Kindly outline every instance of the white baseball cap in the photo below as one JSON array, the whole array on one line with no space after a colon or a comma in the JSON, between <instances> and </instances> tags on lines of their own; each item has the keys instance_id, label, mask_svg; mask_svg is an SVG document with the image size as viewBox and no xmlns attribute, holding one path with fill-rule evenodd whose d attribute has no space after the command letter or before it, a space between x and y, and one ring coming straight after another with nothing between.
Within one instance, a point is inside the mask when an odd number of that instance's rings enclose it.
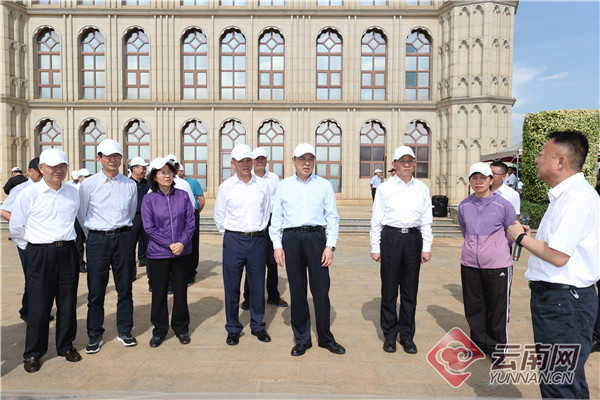
<instances>
[{"instance_id":1,"label":"white baseball cap","mask_svg":"<svg viewBox=\"0 0 600 400\"><path fill-rule=\"evenodd\" d=\"M259 157L263 157L267 158L267 154L266 150L262 147L258 147L254 149L252 153L252 158L255 159Z\"/></svg>"},{"instance_id":2,"label":"white baseball cap","mask_svg":"<svg viewBox=\"0 0 600 400\"><path fill-rule=\"evenodd\" d=\"M122 156L122 149L120 144L114 140L110 139L104 139L106 140L101 141L98 146L97 148L97 152L102 154L106 156L109 156L113 154L118 154Z\"/></svg>"},{"instance_id":3,"label":"white baseball cap","mask_svg":"<svg viewBox=\"0 0 600 400\"><path fill-rule=\"evenodd\" d=\"M80 174L79 170L75 170L71 172L71 178L73 179L77 179L80 175Z\"/></svg>"},{"instance_id":4,"label":"white baseball cap","mask_svg":"<svg viewBox=\"0 0 600 400\"><path fill-rule=\"evenodd\" d=\"M173 164L178 164L179 162L178 158L174 155L172 154L168 154L168 155L164 157L167 161L169 161Z\"/></svg>"},{"instance_id":5,"label":"white baseball cap","mask_svg":"<svg viewBox=\"0 0 600 400\"><path fill-rule=\"evenodd\" d=\"M163 168L167 163L174 165L167 159L162 157L158 157L154 159L153 159L149 165L149 167L150 171L155 170L159 170Z\"/></svg>"},{"instance_id":6,"label":"white baseball cap","mask_svg":"<svg viewBox=\"0 0 600 400\"><path fill-rule=\"evenodd\" d=\"M245 158L251 158L252 160L253 156L252 149L246 144L237 144L232 150L231 155L232 159L235 159L236 161L240 161L244 159Z\"/></svg>"},{"instance_id":7,"label":"white baseball cap","mask_svg":"<svg viewBox=\"0 0 600 400\"><path fill-rule=\"evenodd\" d=\"M51 148L43 151L40 155L40 159L39 164L44 164L50 166L55 166L63 163L68 165L66 154L62 150L55 148Z\"/></svg>"},{"instance_id":8,"label":"white baseball cap","mask_svg":"<svg viewBox=\"0 0 600 400\"><path fill-rule=\"evenodd\" d=\"M470 167L469 174L469 178L475 173L480 173L485 176L493 176L493 174L489 165L485 163L481 162L477 162Z\"/></svg>"},{"instance_id":9,"label":"white baseball cap","mask_svg":"<svg viewBox=\"0 0 600 400\"><path fill-rule=\"evenodd\" d=\"M376 170L373 172L378 173L382 173L382 170L378 169L374 169Z\"/></svg>"},{"instance_id":10,"label":"white baseball cap","mask_svg":"<svg viewBox=\"0 0 600 400\"><path fill-rule=\"evenodd\" d=\"M21 168L19 167L13 167L11 171L12 172L22 172Z\"/></svg>"},{"instance_id":11,"label":"white baseball cap","mask_svg":"<svg viewBox=\"0 0 600 400\"><path fill-rule=\"evenodd\" d=\"M310 154L314 156L316 156L315 147L310 144L306 143L302 143L295 147L293 154L293 157L299 157L305 154Z\"/></svg>"},{"instance_id":12,"label":"white baseball cap","mask_svg":"<svg viewBox=\"0 0 600 400\"><path fill-rule=\"evenodd\" d=\"M413 151L410 147L406 146L402 146L397 148L394 152L393 157L393 161L399 160L402 156L407 155L411 156L411 157L415 158L415 155Z\"/></svg>"},{"instance_id":13,"label":"white baseball cap","mask_svg":"<svg viewBox=\"0 0 600 400\"><path fill-rule=\"evenodd\" d=\"M86 168L83 168L78 171L80 176L88 177L89 176L93 174Z\"/></svg>"},{"instance_id":14,"label":"white baseball cap","mask_svg":"<svg viewBox=\"0 0 600 400\"><path fill-rule=\"evenodd\" d=\"M130 167L137 166L145 166L147 167L148 165L142 157L136 157L132 159L130 163Z\"/></svg>"}]
</instances>

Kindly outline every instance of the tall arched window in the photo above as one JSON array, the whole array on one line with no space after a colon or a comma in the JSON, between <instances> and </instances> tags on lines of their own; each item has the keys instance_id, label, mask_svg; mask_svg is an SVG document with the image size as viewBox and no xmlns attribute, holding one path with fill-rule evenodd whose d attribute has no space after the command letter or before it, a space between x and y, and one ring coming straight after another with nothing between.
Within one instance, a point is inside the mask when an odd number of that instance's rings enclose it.
<instances>
[{"instance_id":1,"label":"tall arched window","mask_svg":"<svg viewBox=\"0 0 600 400\"><path fill-rule=\"evenodd\" d=\"M361 54L361 100L385 100L386 96L386 66L387 48L385 36L379 30L371 29L363 35L362 39Z\"/></svg>"},{"instance_id":2,"label":"tall arched window","mask_svg":"<svg viewBox=\"0 0 600 400\"><path fill-rule=\"evenodd\" d=\"M126 37L125 56L125 87L126 91L125 95L126 99L150 99L149 82L149 72L150 66L149 53L150 49L148 36L141 30L136 29L131 31Z\"/></svg>"},{"instance_id":3,"label":"tall arched window","mask_svg":"<svg viewBox=\"0 0 600 400\"><path fill-rule=\"evenodd\" d=\"M47 119L42 121L38 124L38 138L39 152L52 148L62 148L62 130L60 126L57 122L51 119Z\"/></svg>"},{"instance_id":4,"label":"tall arched window","mask_svg":"<svg viewBox=\"0 0 600 400\"><path fill-rule=\"evenodd\" d=\"M246 40L243 34L238 30L232 29L225 33L221 39L221 100L242 100L246 98Z\"/></svg>"},{"instance_id":5,"label":"tall arched window","mask_svg":"<svg viewBox=\"0 0 600 400\"><path fill-rule=\"evenodd\" d=\"M431 41L426 32L422 30L416 29L409 34L406 40L406 68L405 91L405 100L430 100L430 78L431 68L430 64L431 54Z\"/></svg>"},{"instance_id":6,"label":"tall arched window","mask_svg":"<svg viewBox=\"0 0 600 400\"><path fill-rule=\"evenodd\" d=\"M136 157L141 157L145 160L149 160L150 156L150 131L147 125L142 120L135 119L128 123L125 130L126 156L126 165L128 165L131 160Z\"/></svg>"},{"instance_id":7,"label":"tall arched window","mask_svg":"<svg viewBox=\"0 0 600 400\"><path fill-rule=\"evenodd\" d=\"M81 95L83 99L105 99L105 41L103 35L97 30L87 30L81 37Z\"/></svg>"},{"instance_id":8,"label":"tall arched window","mask_svg":"<svg viewBox=\"0 0 600 400\"><path fill-rule=\"evenodd\" d=\"M368 178L373 176L375 169L385 170L385 142L386 134L385 129L382 124L376 121L368 121L361 127L360 134L360 178Z\"/></svg>"},{"instance_id":9,"label":"tall arched window","mask_svg":"<svg viewBox=\"0 0 600 400\"><path fill-rule=\"evenodd\" d=\"M336 122L328 120L321 123L316 130L316 174L330 181L335 192L340 192L341 188L341 130Z\"/></svg>"},{"instance_id":10,"label":"tall arched window","mask_svg":"<svg viewBox=\"0 0 600 400\"><path fill-rule=\"evenodd\" d=\"M93 174L101 170L101 164L96 161L97 149L98 144L103 140L106 139L106 131L104 126L98 121L93 119L84 123L81 131L82 145L82 156L81 158L83 167L88 169Z\"/></svg>"},{"instance_id":11,"label":"tall arched window","mask_svg":"<svg viewBox=\"0 0 600 400\"><path fill-rule=\"evenodd\" d=\"M283 100L284 96L284 39L278 30L268 30L260 37L259 46L259 99L264 100Z\"/></svg>"},{"instance_id":12,"label":"tall arched window","mask_svg":"<svg viewBox=\"0 0 600 400\"><path fill-rule=\"evenodd\" d=\"M322 32L317 39L317 85L316 89L317 95L317 100L341 100L342 82L342 40L337 31L329 29Z\"/></svg>"},{"instance_id":13,"label":"tall arched window","mask_svg":"<svg viewBox=\"0 0 600 400\"><path fill-rule=\"evenodd\" d=\"M267 168L281 178L283 178L284 168L283 169L284 161L284 130L278 121L270 120L263 123L260 127L258 131L259 136L258 141L259 146L264 148L267 153Z\"/></svg>"},{"instance_id":14,"label":"tall arched window","mask_svg":"<svg viewBox=\"0 0 600 400\"><path fill-rule=\"evenodd\" d=\"M201 185L204 191L206 191L207 185L207 136L208 132L206 127L200 120L190 120L183 128L182 133L183 163L185 170L185 174L189 177L197 180Z\"/></svg>"},{"instance_id":15,"label":"tall arched window","mask_svg":"<svg viewBox=\"0 0 600 400\"><path fill-rule=\"evenodd\" d=\"M422 121L417 120L410 123L405 130L404 144L409 147L412 148L416 156L415 177L418 178L429 178L429 142L430 131L426 123Z\"/></svg>"},{"instance_id":16,"label":"tall arched window","mask_svg":"<svg viewBox=\"0 0 600 400\"><path fill-rule=\"evenodd\" d=\"M200 29L192 29L184 34L182 45L182 93L183 99L208 99L207 78L208 59L207 56L207 37Z\"/></svg>"},{"instance_id":17,"label":"tall arched window","mask_svg":"<svg viewBox=\"0 0 600 400\"><path fill-rule=\"evenodd\" d=\"M236 144L245 144L245 134L246 132L244 126L239 122L235 120L229 120L223 124L220 132L221 142L221 181L225 180L232 176L231 159L231 151Z\"/></svg>"},{"instance_id":18,"label":"tall arched window","mask_svg":"<svg viewBox=\"0 0 600 400\"><path fill-rule=\"evenodd\" d=\"M52 29L45 29L37 36L37 74L38 98L45 99L57 99L61 98L61 74L60 70L61 66L60 49L61 51L60 36Z\"/></svg>"}]
</instances>

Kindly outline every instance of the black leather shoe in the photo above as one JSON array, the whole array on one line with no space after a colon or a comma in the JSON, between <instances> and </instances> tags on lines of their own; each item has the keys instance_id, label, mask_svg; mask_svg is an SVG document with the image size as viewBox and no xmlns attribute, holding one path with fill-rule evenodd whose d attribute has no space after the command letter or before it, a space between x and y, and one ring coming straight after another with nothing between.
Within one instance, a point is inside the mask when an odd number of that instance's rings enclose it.
<instances>
[{"instance_id":1,"label":"black leather shoe","mask_svg":"<svg viewBox=\"0 0 600 400\"><path fill-rule=\"evenodd\" d=\"M182 333L176 335L179 340L180 343L184 345L189 344L191 341L191 339L188 333Z\"/></svg>"},{"instance_id":2,"label":"black leather shoe","mask_svg":"<svg viewBox=\"0 0 600 400\"><path fill-rule=\"evenodd\" d=\"M600 352L600 340L593 340L592 345L591 352Z\"/></svg>"},{"instance_id":3,"label":"black leather shoe","mask_svg":"<svg viewBox=\"0 0 600 400\"><path fill-rule=\"evenodd\" d=\"M267 304L274 305L275 305L279 307L288 307L288 303L284 300L280 298L277 300L267 300Z\"/></svg>"},{"instance_id":4,"label":"black leather shoe","mask_svg":"<svg viewBox=\"0 0 600 400\"><path fill-rule=\"evenodd\" d=\"M152 336L152 337L149 343L150 347L151 347L155 348L160 346L163 342L165 339L165 337L163 336Z\"/></svg>"},{"instance_id":5,"label":"black leather shoe","mask_svg":"<svg viewBox=\"0 0 600 400\"><path fill-rule=\"evenodd\" d=\"M243 310L249 310L249 302L248 300L244 300L240 305L240 308Z\"/></svg>"},{"instance_id":6,"label":"black leather shoe","mask_svg":"<svg viewBox=\"0 0 600 400\"><path fill-rule=\"evenodd\" d=\"M251 334L257 337L258 340L262 342L269 342L271 341L271 337L270 336L265 329L260 331L251 331Z\"/></svg>"},{"instance_id":7,"label":"black leather shoe","mask_svg":"<svg viewBox=\"0 0 600 400\"><path fill-rule=\"evenodd\" d=\"M237 345L239 342L240 333L238 332L231 332L230 334L229 332L226 340L226 344L231 345L229 346Z\"/></svg>"},{"instance_id":8,"label":"black leather shoe","mask_svg":"<svg viewBox=\"0 0 600 400\"><path fill-rule=\"evenodd\" d=\"M28 358L23 360L24 366L25 371L29 373L37 372L40 368L41 364L40 363L40 359L36 357L30 357Z\"/></svg>"},{"instance_id":9,"label":"black leather shoe","mask_svg":"<svg viewBox=\"0 0 600 400\"><path fill-rule=\"evenodd\" d=\"M416 354L417 352L417 348L413 341L412 340L408 340L400 339L400 343L406 353L411 354Z\"/></svg>"},{"instance_id":10,"label":"black leather shoe","mask_svg":"<svg viewBox=\"0 0 600 400\"><path fill-rule=\"evenodd\" d=\"M345 354L346 351L344 347L340 344L336 342L330 342L332 343L324 344L319 344L319 347L325 348L329 350L331 352L335 354Z\"/></svg>"},{"instance_id":11,"label":"black leather shoe","mask_svg":"<svg viewBox=\"0 0 600 400\"><path fill-rule=\"evenodd\" d=\"M293 356L301 356L305 354L306 350L310 349L312 346L312 344L313 343L309 342L305 344L296 344L293 348L291 352L292 357Z\"/></svg>"},{"instance_id":12,"label":"black leather shoe","mask_svg":"<svg viewBox=\"0 0 600 400\"><path fill-rule=\"evenodd\" d=\"M387 340L387 338L384 342L383 347L383 349L385 352L392 353L396 352L396 343L395 339L391 340Z\"/></svg>"},{"instance_id":13,"label":"black leather shoe","mask_svg":"<svg viewBox=\"0 0 600 400\"><path fill-rule=\"evenodd\" d=\"M82 358L81 356L75 348L71 348L66 352L58 355L64 357L65 357L66 360L70 362L77 362L81 360Z\"/></svg>"}]
</instances>

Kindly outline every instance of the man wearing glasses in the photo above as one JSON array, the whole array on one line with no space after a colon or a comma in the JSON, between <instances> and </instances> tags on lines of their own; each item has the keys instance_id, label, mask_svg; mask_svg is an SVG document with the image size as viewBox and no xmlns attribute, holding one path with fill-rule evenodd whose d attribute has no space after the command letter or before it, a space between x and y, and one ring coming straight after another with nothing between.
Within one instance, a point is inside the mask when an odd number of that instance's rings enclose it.
<instances>
[{"instance_id":1,"label":"man wearing glasses","mask_svg":"<svg viewBox=\"0 0 600 400\"><path fill-rule=\"evenodd\" d=\"M412 176L415 162L415 155L412 149L406 146L401 146L395 150L392 164L398 173L379 186L373 203L370 235L371 249L371 258L375 261L381 263L381 300L380 323L385 338L383 348L387 352L395 352L397 335L405 352L411 354L417 353L417 348L413 341L415 330L415 316L420 266L431 259L432 233L432 223L433 219L430 192L426 185ZM396 314L398 291L400 287L400 312Z\"/></svg>"},{"instance_id":2,"label":"man wearing glasses","mask_svg":"<svg viewBox=\"0 0 600 400\"><path fill-rule=\"evenodd\" d=\"M307 298L307 272L314 304L318 345L335 354L345 354L345 348L336 342L330 330L330 302L329 297L330 279L328 267L332 264L335 247L338 238L339 220L333 188L330 182L313 174L315 162L315 150L312 145L304 143L297 146L293 154L293 163L296 170L296 174L280 181L276 191L269 234L273 242L275 261L281 266L286 265L291 297L291 324L296 344L291 351L291 356L300 356L312 347L309 308Z\"/></svg>"}]
</instances>

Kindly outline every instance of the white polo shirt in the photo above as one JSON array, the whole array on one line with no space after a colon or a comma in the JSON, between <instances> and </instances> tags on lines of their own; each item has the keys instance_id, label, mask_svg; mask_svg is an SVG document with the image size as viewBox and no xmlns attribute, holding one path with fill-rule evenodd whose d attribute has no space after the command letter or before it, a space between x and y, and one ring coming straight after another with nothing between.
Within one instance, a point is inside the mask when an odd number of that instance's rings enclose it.
<instances>
[{"instance_id":1,"label":"white polo shirt","mask_svg":"<svg viewBox=\"0 0 600 400\"><path fill-rule=\"evenodd\" d=\"M517 215L520 214L520 197L519 193L515 190L505 185L501 185L496 191L498 193L504 198L510 202L513 206Z\"/></svg>"}]
</instances>

